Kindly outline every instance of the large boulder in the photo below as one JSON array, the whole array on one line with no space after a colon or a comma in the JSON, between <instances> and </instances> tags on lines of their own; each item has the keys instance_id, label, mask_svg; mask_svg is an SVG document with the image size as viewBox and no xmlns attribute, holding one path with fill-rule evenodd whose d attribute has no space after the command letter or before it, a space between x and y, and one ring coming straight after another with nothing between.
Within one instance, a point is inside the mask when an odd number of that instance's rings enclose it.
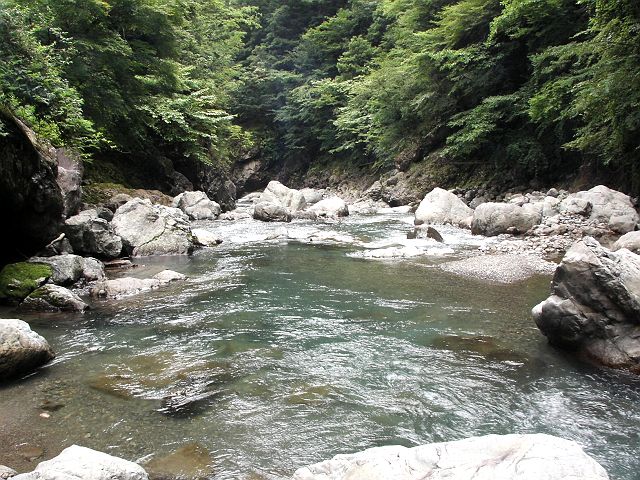
<instances>
[{"instance_id":1,"label":"large boulder","mask_svg":"<svg viewBox=\"0 0 640 480\"><path fill-rule=\"evenodd\" d=\"M209 199L206 193L197 191L193 192L184 192L175 197L172 204L173 207L178 208L188 215L191 220L198 220L215 219L221 214L221 208L219 204Z\"/></svg>"},{"instance_id":2,"label":"large boulder","mask_svg":"<svg viewBox=\"0 0 640 480\"><path fill-rule=\"evenodd\" d=\"M49 265L52 269L52 273L50 281L58 285L67 286L72 285L81 280L90 281L100 280L104 278L104 265L98 260L89 257L85 258L74 254L64 254L48 257L33 257L27 262L38 264L44 264Z\"/></svg>"},{"instance_id":3,"label":"large boulder","mask_svg":"<svg viewBox=\"0 0 640 480\"><path fill-rule=\"evenodd\" d=\"M80 297L68 289L58 285L46 284L32 292L20 305L20 310L25 311L59 312L59 311L78 312L82 312L89 307Z\"/></svg>"},{"instance_id":4,"label":"large boulder","mask_svg":"<svg viewBox=\"0 0 640 480\"><path fill-rule=\"evenodd\" d=\"M56 151L37 139L34 132L15 117L0 108L0 124L4 134L0 136L0 204L3 208L3 224L10 229L10 234L3 235L3 247L0 251L0 264L27 255L33 255L58 235L62 223L64 207L61 190L56 181L57 176Z\"/></svg>"},{"instance_id":5,"label":"large boulder","mask_svg":"<svg viewBox=\"0 0 640 480\"><path fill-rule=\"evenodd\" d=\"M75 480L79 479L86 480L148 480L148 475L142 467L135 463L81 446L73 445L64 450L56 457L50 460L39 463L34 471L13 477L16 480Z\"/></svg>"},{"instance_id":6,"label":"large boulder","mask_svg":"<svg viewBox=\"0 0 640 480\"><path fill-rule=\"evenodd\" d=\"M544 434L514 435L490 435L449 442L428 444L411 448L400 446L386 446L373 448L352 454L337 455L333 459L302 468L295 472L293 480L445 480L527 480L531 479L542 480L607 480L608 476L603 467L590 457L574 442Z\"/></svg>"},{"instance_id":7,"label":"large boulder","mask_svg":"<svg viewBox=\"0 0 640 480\"><path fill-rule=\"evenodd\" d=\"M116 234L122 238L124 251L133 256L164 255L174 255L191 254L194 245L188 217L180 209L151 204L151 200L135 198L117 209L112 222Z\"/></svg>"},{"instance_id":8,"label":"large boulder","mask_svg":"<svg viewBox=\"0 0 640 480\"><path fill-rule=\"evenodd\" d=\"M441 224L468 225L470 217L473 215L473 210L466 205L463 201L454 194L441 188L435 188L424 197L415 213L415 218L414 222L416 225L427 224Z\"/></svg>"},{"instance_id":9,"label":"large boulder","mask_svg":"<svg viewBox=\"0 0 640 480\"><path fill-rule=\"evenodd\" d=\"M32 330L26 322L16 319L0 319L0 381L23 375L52 360L55 356L47 341Z\"/></svg>"},{"instance_id":10,"label":"large boulder","mask_svg":"<svg viewBox=\"0 0 640 480\"><path fill-rule=\"evenodd\" d=\"M625 234L618 239L613 245L612 250L619 250L624 248L636 254L640 254L640 231L634 231Z\"/></svg>"},{"instance_id":11,"label":"large boulder","mask_svg":"<svg viewBox=\"0 0 640 480\"><path fill-rule=\"evenodd\" d=\"M349 209L345 201L339 197L333 196L315 203L312 207L308 208L310 212L314 212L319 217L344 217L349 215Z\"/></svg>"},{"instance_id":12,"label":"large boulder","mask_svg":"<svg viewBox=\"0 0 640 480\"><path fill-rule=\"evenodd\" d=\"M592 205L589 214L590 219L607 224L612 231L622 234L635 230L636 226L640 222L640 218L629 196L617 191L611 189L603 185L599 185L587 191L575 193L574 197L588 202Z\"/></svg>"},{"instance_id":13,"label":"large boulder","mask_svg":"<svg viewBox=\"0 0 640 480\"><path fill-rule=\"evenodd\" d=\"M267 222L290 222L292 218L291 212L284 206L269 202L261 202L256 204L253 211L253 218L259 220Z\"/></svg>"},{"instance_id":14,"label":"large boulder","mask_svg":"<svg viewBox=\"0 0 640 480\"><path fill-rule=\"evenodd\" d=\"M505 233L516 234L523 234L542 221L542 215L543 205L540 201L539 203L526 203L521 206L513 203L484 203L478 206L474 212L471 227L472 233L488 236L494 236Z\"/></svg>"},{"instance_id":15,"label":"large boulder","mask_svg":"<svg viewBox=\"0 0 640 480\"><path fill-rule=\"evenodd\" d=\"M91 209L80 212L78 215L71 217L66 220L63 228L67 238L71 244L74 252L86 255L93 255L101 258L110 259L118 257L121 253L122 249L122 239L116 234L114 229L107 219L103 218L105 214L97 209Z\"/></svg>"},{"instance_id":16,"label":"large boulder","mask_svg":"<svg viewBox=\"0 0 640 480\"><path fill-rule=\"evenodd\" d=\"M311 205L315 204L319 202L324 198L325 190L323 189L304 188L300 190L300 191L304 197L307 205Z\"/></svg>"},{"instance_id":17,"label":"large boulder","mask_svg":"<svg viewBox=\"0 0 640 480\"><path fill-rule=\"evenodd\" d=\"M554 345L575 351L606 366L629 369L640 374L640 257L625 249L613 252L605 248L592 238L586 237L571 247L556 270L552 284L552 295L532 309L534 320L542 332Z\"/></svg>"},{"instance_id":18,"label":"large boulder","mask_svg":"<svg viewBox=\"0 0 640 480\"><path fill-rule=\"evenodd\" d=\"M47 282L53 274L53 270L51 266L40 263L34 263L20 262L18 263L6 265L0 272L0 303L14 305L19 303L32 292Z\"/></svg>"},{"instance_id":19,"label":"large boulder","mask_svg":"<svg viewBox=\"0 0 640 480\"><path fill-rule=\"evenodd\" d=\"M307 205L304 194L297 190L289 188L277 181L270 181L259 199L258 203L262 203L265 202L284 207L291 212L294 212L306 209Z\"/></svg>"}]
</instances>

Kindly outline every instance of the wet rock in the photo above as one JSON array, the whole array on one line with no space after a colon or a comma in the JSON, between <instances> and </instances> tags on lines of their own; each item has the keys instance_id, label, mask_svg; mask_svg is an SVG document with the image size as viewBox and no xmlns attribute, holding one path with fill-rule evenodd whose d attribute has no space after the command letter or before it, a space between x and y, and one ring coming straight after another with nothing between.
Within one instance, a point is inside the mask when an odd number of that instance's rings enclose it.
<instances>
[{"instance_id":1,"label":"wet rock","mask_svg":"<svg viewBox=\"0 0 640 480\"><path fill-rule=\"evenodd\" d=\"M174 208L178 208L188 215L191 220L198 220L215 219L221 214L221 208L219 204L209 199L205 192L185 192L180 194L174 198L172 205Z\"/></svg>"},{"instance_id":2,"label":"wet rock","mask_svg":"<svg viewBox=\"0 0 640 480\"><path fill-rule=\"evenodd\" d=\"M179 448L167 455L163 456L155 456L143 464L144 468L148 472L150 480L205 480L211 477L213 473L213 459L209 451L203 446L197 443L190 443Z\"/></svg>"},{"instance_id":3,"label":"wet rock","mask_svg":"<svg viewBox=\"0 0 640 480\"><path fill-rule=\"evenodd\" d=\"M34 263L22 262L6 265L0 272L0 303L17 305L32 292L41 286L49 280L53 274L53 270L51 266L41 263Z\"/></svg>"},{"instance_id":4,"label":"wet rock","mask_svg":"<svg viewBox=\"0 0 640 480\"><path fill-rule=\"evenodd\" d=\"M37 289L28 296L20 305L20 310L27 311L58 312L58 311L79 312L84 312L89 306L81 300L79 296L62 286L47 284Z\"/></svg>"},{"instance_id":5,"label":"wet rock","mask_svg":"<svg viewBox=\"0 0 640 480\"><path fill-rule=\"evenodd\" d=\"M444 240L440 233L433 227L429 225L419 225L414 228L413 232L410 232L407 238L416 239L426 239L430 238L440 243L444 243Z\"/></svg>"},{"instance_id":6,"label":"wet rock","mask_svg":"<svg viewBox=\"0 0 640 480\"><path fill-rule=\"evenodd\" d=\"M634 231L625 234L617 240L611 249L615 251L624 248L636 254L640 254L640 231Z\"/></svg>"},{"instance_id":7,"label":"wet rock","mask_svg":"<svg viewBox=\"0 0 640 480\"><path fill-rule=\"evenodd\" d=\"M79 214L67 219L64 225L64 232L76 253L109 259L118 257L122 251L123 243L121 237L117 235L113 226L107 219L103 218L105 215L102 209L91 209L80 212Z\"/></svg>"},{"instance_id":8,"label":"wet rock","mask_svg":"<svg viewBox=\"0 0 640 480\"><path fill-rule=\"evenodd\" d=\"M505 233L514 234L523 234L542 221L542 204L538 203L526 203L521 206L513 203L484 203L477 207L473 215L471 226L472 233L488 236L494 236Z\"/></svg>"},{"instance_id":9,"label":"wet rock","mask_svg":"<svg viewBox=\"0 0 640 480\"><path fill-rule=\"evenodd\" d=\"M148 480L148 476L142 467L132 462L80 446L74 445L65 449L56 457L50 460L39 463L34 471L13 477L16 480L69 480L73 479L94 480Z\"/></svg>"},{"instance_id":10,"label":"wet rock","mask_svg":"<svg viewBox=\"0 0 640 480\"><path fill-rule=\"evenodd\" d=\"M18 454L23 458L31 462L34 461L43 456L44 450L40 447L36 445L28 444L23 444L16 449Z\"/></svg>"},{"instance_id":11,"label":"wet rock","mask_svg":"<svg viewBox=\"0 0 640 480\"><path fill-rule=\"evenodd\" d=\"M134 256L161 255L180 255L192 253L193 247L193 237L187 216L179 209L152 204L150 200L144 200L136 198L119 207L115 214L112 222L115 229L115 233L122 238L124 251Z\"/></svg>"},{"instance_id":12,"label":"wet rock","mask_svg":"<svg viewBox=\"0 0 640 480\"><path fill-rule=\"evenodd\" d=\"M415 218L414 222L416 225L427 224L452 224L460 226L467 227L473 214L473 210L468 207L465 203L454 194L440 188L435 188L424 197L415 213Z\"/></svg>"},{"instance_id":13,"label":"wet rock","mask_svg":"<svg viewBox=\"0 0 640 480\"><path fill-rule=\"evenodd\" d=\"M15 319L0 319L0 381L26 374L53 359L55 356L47 341L32 330L26 322Z\"/></svg>"},{"instance_id":14,"label":"wet rock","mask_svg":"<svg viewBox=\"0 0 640 480\"><path fill-rule=\"evenodd\" d=\"M522 363L527 360L524 356L512 350L505 348L499 346L493 337L485 336L470 336L472 337L453 335L444 335L435 338L430 345L435 348L459 352L469 352L478 354L490 361L503 362L517 362Z\"/></svg>"},{"instance_id":15,"label":"wet rock","mask_svg":"<svg viewBox=\"0 0 640 480\"><path fill-rule=\"evenodd\" d=\"M335 196L320 201L309 208L309 211L314 212L319 217L344 217L349 215L349 209L345 201L339 197Z\"/></svg>"},{"instance_id":16,"label":"wet rock","mask_svg":"<svg viewBox=\"0 0 640 480\"><path fill-rule=\"evenodd\" d=\"M289 210L283 206L267 202L261 202L255 205L253 213L253 219L269 222L289 222L292 220L292 216Z\"/></svg>"},{"instance_id":17,"label":"wet rock","mask_svg":"<svg viewBox=\"0 0 640 480\"><path fill-rule=\"evenodd\" d=\"M535 255L500 254L477 256L441 264L440 269L457 275L500 283L515 283L537 275L545 274L550 275L554 271L556 264L544 260Z\"/></svg>"},{"instance_id":18,"label":"wet rock","mask_svg":"<svg viewBox=\"0 0 640 480\"><path fill-rule=\"evenodd\" d=\"M606 471L574 442L543 434L526 435L491 435L450 442L429 444L411 448L400 446L388 446L373 448L353 454L337 455L332 459L299 469L293 475L293 480L410 480L431 479L435 480L454 479L531 479L562 480L570 478L585 480L609 480Z\"/></svg>"},{"instance_id":19,"label":"wet rock","mask_svg":"<svg viewBox=\"0 0 640 480\"><path fill-rule=\"evenodd\" d=\"M269 183L260 197L259 203L267 202L268 203L283 207L290 212L293 212L303 210L307 207L306 201L304 196L300 191L289 188L277 181L271 181Z\"/></svg>"},{"instance_id":20,"label":"wet rock","mask_svg":"<svg viewBox=\"0 0 640 480\"><path fill-rule=\"evenodd\" d=\"M640 373L640 270L640 257L624 249L613 252L603 247L594 239L587 237L575 244L566 254L556 270L552 284L552 295L533 309L532 313L536 324L553 345L573 350L606 366L628 369L636 373Z\"/></svg>"},{"instance_id":21,"label":"wet rock","mask_svg":"<svg viewBox=\"0 0 640 480\"><path fill-rule=\"evenodd\" d=\"M209 246L213 246L223 243L222 239L212 232L208 230L204 229L191 229L194 237L194 243L198 245L207 247Z\"/></svg>"},{"instance_id":22,"label":"wet rock","mask_svg":"<svg viewBox=\"0 0 640 480\"><path fill-rule=\"evenodd\" d=\"M170 270L164 270L151 278L143 279L128 277L107 280L98 283L91 289L90 294L95 297L112 298L119 298L133 295L158 288L173 282L185 280L187 276Z\"/></svg>"},{"instance_id":23,"label":"wet rock","mask_svg":"<svg viewBox=\"0 0 640 480\"><path fill-rule=\"evenodd\" d=\"M16 471L6 466L2 465L0 465L0 478L1 480L5 480L15 476L18 474Z\"/></svg>"}]
</instances>

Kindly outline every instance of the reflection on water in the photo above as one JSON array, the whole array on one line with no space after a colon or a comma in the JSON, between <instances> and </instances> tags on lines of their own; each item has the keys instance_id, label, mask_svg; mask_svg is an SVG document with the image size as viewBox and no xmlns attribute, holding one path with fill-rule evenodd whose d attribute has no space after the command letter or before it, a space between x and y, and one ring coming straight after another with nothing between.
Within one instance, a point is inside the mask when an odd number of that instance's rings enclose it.
<instances>
[{"instance_id":1,"label":"reflection on water","mask_svg":"<svg viewBox=\"0 0 640 480\"><path fill-rule=\"evenodd\" d=\"M548 277L505 286L456 277L434 267L443 256L381 261L347 256L371 247L402 246L410 224L410 216L353 217L341 223L275 225L223 222L206 223L226 240L219 248L201 251L192 257L143 259L144 266L126 273L145 278L167 267L189 275L188 282L115 302L104 302L82 317L62 315L29 318L35 328L48 339L58 354L56 361L36 375L0 389L0 463L26 470L74 443L151 463L160 472L179 464L196 476L220 479L288 478L297 467L338 454L386 444L413 445L492 433L549 433L577 441L607 468L614 479L635 480L640 463L637 454L640 426L640 382L624 373L601 371L577 363L548 347L530 319L529 309L547 295ZM445 228L442 235L457 254L484 241L463 232Z\"/></svg>"}]
</instances>

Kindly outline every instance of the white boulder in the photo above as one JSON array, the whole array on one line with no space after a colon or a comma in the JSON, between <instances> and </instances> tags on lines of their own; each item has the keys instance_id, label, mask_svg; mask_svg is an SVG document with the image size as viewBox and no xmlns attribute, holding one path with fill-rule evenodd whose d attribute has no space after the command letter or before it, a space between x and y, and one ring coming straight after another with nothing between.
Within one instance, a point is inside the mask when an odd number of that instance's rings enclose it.
<instances>
[{"instance_id":1,"label":"white boulder","mask_svg":"<svg viewBox=\"0 0 640 480\"><path fill-rule=\"evenodd\" d=\"M41 336L32 330L26 322L16 319L0 319L0 381L25 374L52 360L55 356L47 341Z\"/></svg>"},{"instance_id":2,"label":"white boulder","mask_svg":"<svg viewBox=\"0 0 640 480\"><path fill-rule=\"evenodd\" d=\"M327 198L318 202L308 209L313 212L319 217L343 217L349 215L349 209L345 201L339 197L333 196L334 197Z\"/></svg>"},{"instance_id":3,"label":"white boulder","mask_svg":"<svg viewBox=\"0 0 640 480\"><path fill-rule=\"evenodd\" d=\"M297 190L289 188L277 181L271 181L267 186L259 198L257 203L265 202L281 206L285 208L291 212L295 212L299 210L304 210L307 206L304 194Z\"/></svg>"},{"instance_id":4,"label":"white boulder","mask_svg":"<svg viewBox=\"0 0 640 480\"><path fill-rule=\"evenodd\" d=\"M173 200L171 207L178 208L188 215L190 219L195 220L217 219L221 212L221 207L217 202L210 200L205 192L199 191L194 191L190 192L184 192L176 196Z\"/></svg>"},{"instance_id":5,"label":"white boulder","mask_svg":"<svg viewBox=\"0 0 640 480\"><path fill-rule=\"evenodd\" d=\"M441 188L435 188L424 197L415 213L415 218L414 222L416 225L425 224L452 224L462 226L468 226L471 218L473 214L473 210L454 194Z\"/></svg>"}]
</instances>

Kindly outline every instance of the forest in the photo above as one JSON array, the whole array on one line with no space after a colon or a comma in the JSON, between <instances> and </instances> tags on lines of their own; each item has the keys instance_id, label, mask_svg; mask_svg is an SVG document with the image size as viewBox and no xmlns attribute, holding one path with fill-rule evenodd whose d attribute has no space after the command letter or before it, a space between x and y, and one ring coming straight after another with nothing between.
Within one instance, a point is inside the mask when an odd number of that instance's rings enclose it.
<instances>
[{"instance_id":1,"label":"forest","mask_svg":"<svg viewBox=\"0 0 640 480\"><path fill-rule=\"evenodd\" d=\"M188 159L227 168L238 159L251 153L276 166L287 161L309 168L335 164L381 172L401 162L425 162L446 166L463 175L475 174L518 182L535 179L550 181L587 171L612 177L620 189L640 194L640 2L631 0L0 0L0 108L13 113L55 146L74 147L97 170L104 159L117 158L142 166L159 158Z\"/></svg>"}]
</instances>

